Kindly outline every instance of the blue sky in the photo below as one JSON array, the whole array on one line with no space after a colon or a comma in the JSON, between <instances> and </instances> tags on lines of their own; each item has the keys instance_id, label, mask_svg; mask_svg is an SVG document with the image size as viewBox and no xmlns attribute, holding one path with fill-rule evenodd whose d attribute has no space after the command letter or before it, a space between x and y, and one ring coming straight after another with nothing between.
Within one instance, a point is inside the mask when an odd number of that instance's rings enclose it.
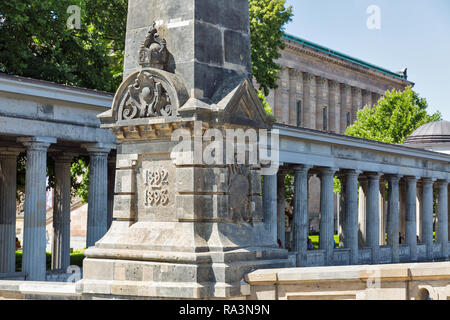
<instances>
[{"instance_id":1,"label":"blue sky","mask_svg":"<svg viewBox=\"0 0 450 320\"><path fill-rule=\"evenodd\" d=\"M444 119L450 121L450 0L287 0L287 5L292 5L294 9L294 16L293 21L286 25L285 32L352 56L395 72L408 68L408 80L415 83L414 89L423 97L427 99L430 112L441 111ZM380 7L380 29L368 29L367 21L371 15L367 13L367 8L372 5Z\"/></svg>"}]
</instances>

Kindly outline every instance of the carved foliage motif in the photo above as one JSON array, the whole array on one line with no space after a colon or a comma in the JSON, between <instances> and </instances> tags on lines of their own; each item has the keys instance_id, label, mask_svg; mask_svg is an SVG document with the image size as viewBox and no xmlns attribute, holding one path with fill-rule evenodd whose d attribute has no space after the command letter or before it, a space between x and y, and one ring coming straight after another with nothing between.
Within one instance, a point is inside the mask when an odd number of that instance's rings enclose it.
<instances>
[{"instance_id":1,"label":"carved foliage motif","mask_svg":"<svg viewBox=\"0 0 450 320\"><path fill-rule=\"evenodd\" d=\"M144 184L146 189L145 192L144 206L148 208L157 207L162 207L167 206L169 202L168 187L168 171L162 167L158 169L150 169L144 171Z\"/></svg>"},{"instance_id":2,"label":"carved foliage motif","mask_svg":"<svg viewBox=\"0 0 450 320\"><path fill-rule=\"evenodd\" d=\"M131 85L129 85L125 93L125 96L120 107L119 120L127 120L139 118L143 118L163 116L172 116L174 112L169 95L163 86L162 82L158 81L152 74L147 71L141 71L137 77Z\"/></svg>"},{"instance_id":3,"label":"carved foliage motif","mask_svg":"<svg viewBox=\"0 0 450 320\"><path fill-rule=\"evenodd\" d=\"M250 173L248 169L245 165L232 165L228 167L229 169L229 179L228 183L229 189L229 199L231 215L233 221L237 221L252 222L252 212L251 201L249 195L251 190Z\"/></svg>"}]
</instances>

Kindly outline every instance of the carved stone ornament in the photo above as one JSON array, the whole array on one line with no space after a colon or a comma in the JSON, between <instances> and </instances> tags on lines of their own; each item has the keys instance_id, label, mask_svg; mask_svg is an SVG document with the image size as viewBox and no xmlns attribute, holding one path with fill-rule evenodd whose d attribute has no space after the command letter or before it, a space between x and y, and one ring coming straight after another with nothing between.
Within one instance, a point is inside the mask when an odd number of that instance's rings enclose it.
<instances>
[{"instance_id":1,"label":"carved stone ornament","mask_svg":"<svg viewBox=\"0 0 450 320\"><path fill-rule=\"evenodd\" d=\"M166 67L169 55L166 45L166 40L160 38L155 27L155 21L148 32L148 33L144 42L139 51L139 64L144 67L148 67L160 69L162 70Z\"/></svg>"},{"instance_id":2,"label":"carved stone ornament","mask_svg":"<svg viewBox=\"0 0 450 320\"><path fill-rule=\"evenodd\" d=\"M142 118L162 116L171 116L175 114L172 106L170 97L164 88L162 82L155 78L150 72L142 71L133 82L133 83L129 85L124 99L121 104L119 117L123 120L128 120L138 118Z\"/></svg>"},{"instance_id":3,"label":"carved stone ornament","mask_svg":"<svg viewBox=\"0 0 450 320\"><path fill-rule=\"evenodd\" d=\"M251 200L249 196L251 190L250 173L247 166L243 165L237 165L235 164L228 167L229 171L229 179L228 183L229 191L229 198L231 217L233 221L252 222L252 211Z\"/></svg>"},{"instance_id":4,"label":"carved stone ornament","mask_svg":"<svg viewBox=\"0 0 450 320\"><path fill-rule=\"evenodd\" d=\"M123 82L116 93L113 103L113 113L114 121L118 122L152 118L159 117L174 117L178 115L177 110L190 98L182 80L176 75L162 70L147 68L132 74Z\"/></svg>"},{"instance_id":5,"label":"carved stone ornament","mask_svg":"<svg viewBox=\"0 0 450 320\"><path fill-rule=\"evenodd\" d=\"M169 201L168 183L168 173L166 169L162 168L147 170L144 173L145 196L144 203L144 207L148 208L159 207L163 207L167 206Z\"/></svg>"}]
</instances>

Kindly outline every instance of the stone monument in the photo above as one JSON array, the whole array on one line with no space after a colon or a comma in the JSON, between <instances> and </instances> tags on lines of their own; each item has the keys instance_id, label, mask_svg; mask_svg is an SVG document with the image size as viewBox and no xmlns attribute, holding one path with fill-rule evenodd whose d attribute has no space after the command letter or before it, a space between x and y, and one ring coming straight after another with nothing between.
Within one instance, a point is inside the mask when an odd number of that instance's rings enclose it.
<instances>
[{"instance_id":1,"label":"stone monument","mask_svg":"<svg viewBox=\"0 0 450 320\"><path fill-rule=\"evenodd\" d=\"M263 214L261 177L262 159L260 155L253 161L260 137L247 145L243 139L235 149L234 142L258 130L270 129L271 119L266 114L251 83L251 72L248 0L209 1L179 0L129 0L124 79L116 93L111 110L99 116L103 128L110 128L118 138L118 148L114 203L113 223L105 236L85 251L86 257L83 264L83 279L77 284L84 295L107 298L191 298L200 299L241 297L246 294L241 283L245 274L256 269L290 266L286 251L278 248L271 218ZM217 137L224 137L227 150L223 149L224 143Z\"/></svg>"}]
</instances>

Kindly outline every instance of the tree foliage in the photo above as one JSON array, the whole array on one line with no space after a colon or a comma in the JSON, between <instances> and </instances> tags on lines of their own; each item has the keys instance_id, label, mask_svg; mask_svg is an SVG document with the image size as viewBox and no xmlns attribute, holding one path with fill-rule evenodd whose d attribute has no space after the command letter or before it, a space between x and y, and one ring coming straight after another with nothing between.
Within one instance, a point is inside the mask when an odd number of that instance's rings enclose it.
<instances>
[{"instance_id":1,"label":"tree foliage","mask_svg":"<svg viewBox=\"0 0 450 320\"><path fill-rule=\"evenodd\" d=\"M277 75L280 71L280 66L273 61L281 57L280 52L285 46L282 38L284 30L284 25L291 20L293 15L291 6L286 8L285 4L285 0L249 0L250 29L251 45L252 73L266 96L269 94L269 89L278 87L276 83L278 77Z\"/></svg>"},{"instance_id":2,"label":"tree foliage","mask_svg":"<svg viewBox=\"0 0 450 320\"><path fill-rule=\"evenodd\" d=\"M118 66L123 58L119 53L123 51L124 33L117 31L124 27L123 21L126 14L126 0L101 1L97 0L1 0L0 5L0 72L50 81L63 84L114 92L122 79L116 76ZM72 4L81 7L81 28L68 29L67 23L72 13L68 9ZM115 15L113 8L116 3L121 12L125 3L125 12Z\"/></svg>"},{"instance_id":3,"label":"tree foliage","mask_svg":"<svg viewBox=\"0 0 450 320\"><path fill-rule=\"evenodd\" d=\"M366 106L358 111L356 121L346 129L345 135L352 136L389 143L399 144L403 143L410 134L419 127L429 122L437 121L442 119L441 113L437 112L430 115L427 112L428 105L425 99L420 97L410 86L403 91L398 91L394 89L386 91L385 95L378 101L378 104L372 107Z\"/></svg>"}]
</instances>

